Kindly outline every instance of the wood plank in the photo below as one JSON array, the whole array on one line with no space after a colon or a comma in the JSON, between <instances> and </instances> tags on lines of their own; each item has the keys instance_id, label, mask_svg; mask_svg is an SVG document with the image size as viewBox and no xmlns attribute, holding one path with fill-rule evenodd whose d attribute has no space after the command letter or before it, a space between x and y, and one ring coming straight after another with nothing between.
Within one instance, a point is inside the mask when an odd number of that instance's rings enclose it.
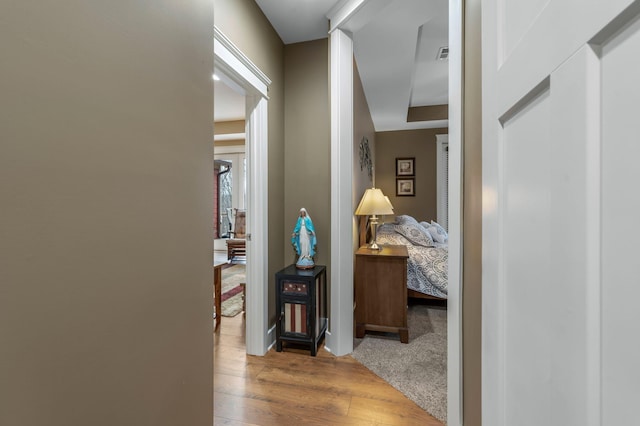
<instances>
[{"instance_id":1,"label":"wood plank","mask_svg":"<svg viewBox=\"0 0 640 426\"><path fill-rule=\"evenodd\" d=\"M293 424L316 425L405 425L418 424L430 426L442 424L420 408L414 403L350 356L337 357L320 347L316 357L311 357L307 348L286 348L284 352L269 351L264 357L249 356L245 354L245 348L238 343L243 340L245 322L241 315L231 318L225 318L214 338L214 424L235 426L256 425L288 425Z\"/></svg>"},{"instance_id":2,"label":"wood plank","mask_svg":"<svg viewBox=\"0 0 640 426\"><path fill-rule=\"evenodd\" d=\"M260 426L252 423L247 423L240 421L229 419L222 417L218 416L214 416L214 425L221 426Z\"/></svg>"},{"instance_id":3,"label":"wood plank","mask_svg":"<svg viewBox=\"0 0 640 426\"><path fill-rule=\"evenodd\" d=\"M319 426L334 425L372 425L371 420L354 418L314 408L292 406L288 404L280 404L258 399L254 399L214 392L214 412L225 418L266 426L275 425L315 425Z\"/></svg>"},{"instance_id":4,"label":"wood plank","mask_svg":"<svg viewBox=\"0 0 640 426\"><path fill-rule=\"evenodd\" d=\"M349 399L334 393L329 393L322 389L306 389L303 393L298 385L287 383L274 383L260 378L247 380L241 377L226 376L215 374L214 379L218 384L215 392L238 396L250 399L255 399L283 405L293 409L324 411L346 416L348 412L350 403Z\"/></svg>"},{"instance_id":5,"label":"wood plank","mask_svg":"<svg viewBox=\"0 0 640 426\"><path fill-rule=\"evenodd\" d=\"M349 417L360 420L375 421L380 421L387 424L398 425L440 426L442 423L425 412L416 405L410 406L403 404L399 404L367 398L353 397L351 401L351 406L349 412Z\"/></svg>"},{"instance_id":6,"label":"wood plank","mask_svg":"<svg viewBox=\"0 0 640 426\"><path fill-rule=\"evenodd\" d=\"M270 367L266 367L257 377L270 383L277 383L281 384L288 383L294 384L306 392L326 392L347 397L356 396L390 402L400 403L404 401L411 402L397 390L368 370L361 374L342 374L329 370L314 372L284 370Z\"/></svg>"}]
</instances>

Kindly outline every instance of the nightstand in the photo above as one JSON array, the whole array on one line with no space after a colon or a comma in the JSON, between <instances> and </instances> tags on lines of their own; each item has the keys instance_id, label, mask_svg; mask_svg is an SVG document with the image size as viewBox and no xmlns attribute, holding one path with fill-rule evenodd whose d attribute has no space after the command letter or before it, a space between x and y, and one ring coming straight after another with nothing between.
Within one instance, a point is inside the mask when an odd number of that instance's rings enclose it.
<instances>
[{"instance_id":1,"label":"nightstand","mask_svg":"<svg viewBox=\"0 0 640 426\"><path fill-rule=\"evenodd\" d=\"M355 304L356 338L363 338L366 330L399 333L401 343L408 343L407 308L407 266L408 252L406 246L384 245L381 250L372 250L363 245L356 253L355 280Z\"/></svg>"},{"instance_id":2,"label":"nightstand","mask_svg":"<svg viewBox=\"0 0 640 426\"><path fill-rule=\"evenodd\" d=\"M308 345L312 356L316 356L318 344L326 332L328 322L326 304L326 267L318 264L312 269L304 270L298 269L295 265L291 265L276 273L276 308L278 315L276 323L276 352L282 352L284 342L304 344Z\"/></svg>"}]
</instances>

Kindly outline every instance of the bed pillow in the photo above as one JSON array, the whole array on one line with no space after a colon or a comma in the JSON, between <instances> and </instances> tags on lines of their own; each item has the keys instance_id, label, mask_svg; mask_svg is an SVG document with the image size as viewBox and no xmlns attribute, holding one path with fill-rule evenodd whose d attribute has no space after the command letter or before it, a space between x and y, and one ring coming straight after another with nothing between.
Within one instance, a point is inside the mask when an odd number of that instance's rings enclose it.
<instances>
[{"instance_id":1,"label":"bed pillow","mask_svg":"<svg viewBox=\"0 0 640 426\"><path fill-rule=\"evenodd\" d=\"M434 247L435 245L434 241L430 234L423 227L418 224L417 225L407 223L395 225L395 230L404 237L408 240L415 245L426 247Z\"/></svg>"},{"instance_id":2,"label":"bed pillow","mask_svg":"<svg viewBox=\"0 0 640 426\"><path fill-rule=\"evenodd\" d=\"M419 225L416 219L411 216L407 215L400 215L396 216L396 222L401 225L406 224L415 225Z\"/></svg>"},{"instance_id":3,"label":"bed pillow","mask_svg":"<svg viewBox=\"0 0 640 426\"><path fill-rule=\"evenodd\" d=\"M435 242L442 243L448 243L448 234L446 230L440 225L437 222L431 221L431 223L425 222L420 222L420 225L427 229L428 232L432 237Z\"/></svg>"},{"instance_id":4,"label":"bed pillow","mask_svg":"<svg viewBox=\"0 0 640 426\"><path fill-rule=\"evenodd\" d=\"M407 245L408 241L398 233L395 229L396 224L391 223L387 223L379 226L377 230L377 240L378 244L395 245Z\"/></svg>"}]
</instances>

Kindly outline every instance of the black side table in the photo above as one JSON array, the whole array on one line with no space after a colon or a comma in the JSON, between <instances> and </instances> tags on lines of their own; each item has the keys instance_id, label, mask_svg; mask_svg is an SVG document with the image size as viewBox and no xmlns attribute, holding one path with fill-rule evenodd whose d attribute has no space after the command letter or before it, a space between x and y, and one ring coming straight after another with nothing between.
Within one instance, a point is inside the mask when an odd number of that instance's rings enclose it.
<instances>
[{"instance_id":1,"label":"black side table","mask_svg":"<svg viewBox=\"0 0 640 426\"><path fill-rule=\"evenodd\" d=\"M316 356L318 343L324 335L327 328L326 291L326 266L316 265L313 269L303 270L297 269L295 265L291 265L276 273L276 311L278 316L276 323L276 350L281 353L283 342L289 342L309 345L312 356Z\"/></svg>"}]
</instances>

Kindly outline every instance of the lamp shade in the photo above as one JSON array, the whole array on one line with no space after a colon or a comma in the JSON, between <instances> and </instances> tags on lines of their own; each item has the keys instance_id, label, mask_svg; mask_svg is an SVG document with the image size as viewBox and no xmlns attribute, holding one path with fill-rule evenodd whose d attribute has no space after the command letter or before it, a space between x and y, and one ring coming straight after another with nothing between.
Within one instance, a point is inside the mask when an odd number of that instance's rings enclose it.
<instances>
[{"instance_id":1,"label":"lamp shade","mask_svg":"<svg viewBox=\"0 0 640 426\"><path fill-rule=\"evenodd\" d=\"M368 188L365 192L355 212L356 215L389 215L393 214L393 207L387 197L385 197L381 190L377 188Z\"/></svg>"}]
</instances>

